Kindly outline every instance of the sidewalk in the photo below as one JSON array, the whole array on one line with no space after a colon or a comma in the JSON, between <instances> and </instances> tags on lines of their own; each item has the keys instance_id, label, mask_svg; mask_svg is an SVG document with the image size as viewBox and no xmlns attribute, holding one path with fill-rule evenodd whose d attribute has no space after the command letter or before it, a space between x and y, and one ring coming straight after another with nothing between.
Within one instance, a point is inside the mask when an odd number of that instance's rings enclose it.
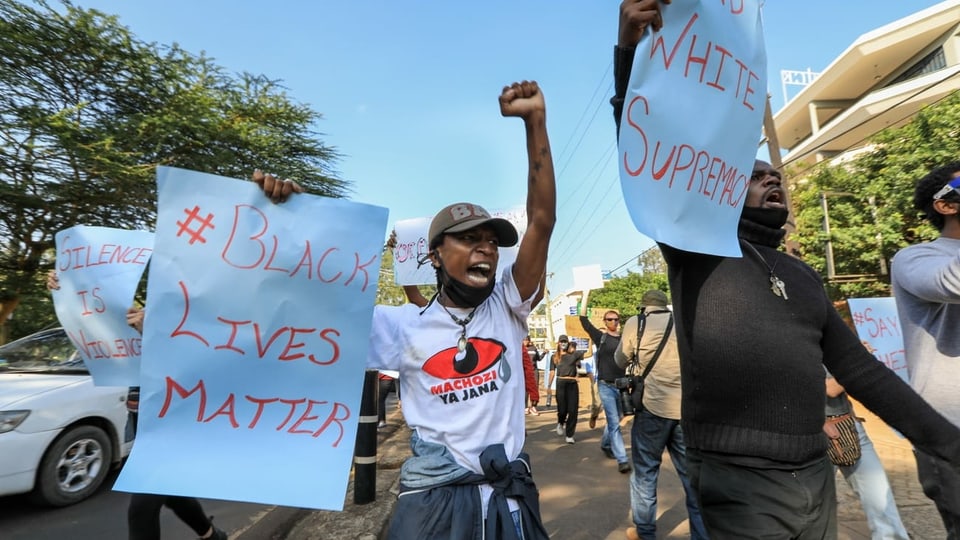
<instances>
[{"instance_id":1,"label":"sidewalk","mask_svg":"<svg viewBox=\"0 0 960 540\"><path fill-rule=\"evenodd\" d=\"M864 426L886 470L903 523L913 540L942 540L946 537L940 516L935 506L923 493L917 477L915 460L910 444L860 404L854 404L857 414L866 420ZM838 474L837 479L839 534L840 540L870 540L870 532L858 499L842 476Z\"/></svg>"},{"instance_id":2,"label":"sidewalk","mask_svg":"<svg viewBox=\"0 0 960 540\"><path fill-rule=\"evenodd\" d=\"M616 474L615 464L599 455L598 441L604 425L602 416L595 430L588 429L589 392L581 392L581 406L576 445L561 445L553 431L556 424L555 409L541 410L541 416L528 416L528 450L534 463L537 482L541 490L541 504L544 517L570 515L572 500L577 499L575 514L582 518L585 512L593 515L597 524L585 530L573 530L570 525L561 526L551 517L551 537L558 540L589 538L619 539L629 522L628 476ZM290 540L379 540L384 537L395 504L400 465L409 454L409 430L403 423L401 413L391 408L388 426L380 431L379 442L376 502L364 505L354 505L352 481L348 492L343 512L306 511L285 537ZM917 480L914 458L909 444L864 408L856 404L857 412L867 420L865 425L888 474L903 521L913 540L942 540L945 536L940 518L933 504L924 496ZM665 454L660 493L660 519L671 526L662 528L657 537L667 539L689 538L682 506L683 493ZM839 540L870 540L870 532L859 501L839 473L837 479ZM557 455L570 478L584 475L594 480L589 487L580 482L575 491L555 477ZM629 421L623 426L629 453Z\"/></svg>"}]
</instances>

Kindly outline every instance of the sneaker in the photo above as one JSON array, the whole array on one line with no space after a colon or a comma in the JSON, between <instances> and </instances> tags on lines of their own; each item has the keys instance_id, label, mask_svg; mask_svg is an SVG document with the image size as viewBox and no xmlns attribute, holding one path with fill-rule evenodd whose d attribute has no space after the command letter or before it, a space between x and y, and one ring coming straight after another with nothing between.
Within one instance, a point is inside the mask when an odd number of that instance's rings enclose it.
<instances>
[{"instance_id":1,"label":"sneaker","mask_svg":"<svg viewBox=\"0 0 960 540\"><path fill-rule=\"evenodd\" d=\"M611 449L606 447L602 447L601 449L607 458L612 459L616 459L616 458Z\"/></svg>"},{"instance_id":2,"label":"sneaker","mask_svg":"<svg viewBox=\"0 0 960 540\"><path fill-rule=\"evenodd\" d=\"M563 436L564 434L564 428L563 424L557 424L557 426L556 431L557 435Z\"/></svg>"},{"instance_id":3,"label":"sneaker","mask_svg":"<svg viewBox=\"0 0 960 540\"><path fill-rule=\"evenodd\" d=\"M625 474L631 472L631 465L627 462L622 462L618 463L618 471L623 474Z\"/></svg>"},{"instance_id":4,"label":"sneaker","mask_svg":"<svg viewBox=\"0 0 960 540\"><path fill-rule=\"evenodd\" d=\"M213 531L211 535L205 540L228 540L228 534L224 531L212 525Z\"/></svg>"},{"instance_id":5,"label":"sneaker","mask_svg":"<svg viewBox=\"0 0 960 540\"><path fill-rule=\"evenodd\" d=\"M574 444L575 442L574 438L567 436L569 437L565 437L565 442L568 444Z\"/></svg>"},{"instance_id":6,"label":"sneaker","mask_svg":"<svg viewBox=\"0 0 960 540\"><path fill-rule=\"evenodd\" d=\"M626 536L627 540L642 540L637 532L635 527L632 527L626 530Z\"/></svg>"},{"instance_id":7,"label":"sneaker","mask_svg":"<svg viewBox=\"0 0 960 540\"><path fill-rule=\"evenodd\" d=\"M539 416L539 411L538 411L536 406L531 406L528 410L528 414L535 416Z\"/></svg>"}]
</instances>

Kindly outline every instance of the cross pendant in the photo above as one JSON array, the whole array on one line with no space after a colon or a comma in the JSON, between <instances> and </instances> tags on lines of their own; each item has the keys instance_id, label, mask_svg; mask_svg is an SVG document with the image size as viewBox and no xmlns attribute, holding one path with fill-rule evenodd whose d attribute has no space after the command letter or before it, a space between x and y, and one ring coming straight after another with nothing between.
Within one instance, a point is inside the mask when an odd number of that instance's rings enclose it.
<instances>
[{"instance_id":1,"label":"cross pendant","mask_svg":"<svg viewBox=\"0 0 960 540\"><path fill-rule=\"evenodd\" d=\"M785 300L788 300L787 292L786 291L784 282L775 275L771 275L769 279L771 283L771 289L774 294L781 297Z\"/></svg>"}]
</instances>

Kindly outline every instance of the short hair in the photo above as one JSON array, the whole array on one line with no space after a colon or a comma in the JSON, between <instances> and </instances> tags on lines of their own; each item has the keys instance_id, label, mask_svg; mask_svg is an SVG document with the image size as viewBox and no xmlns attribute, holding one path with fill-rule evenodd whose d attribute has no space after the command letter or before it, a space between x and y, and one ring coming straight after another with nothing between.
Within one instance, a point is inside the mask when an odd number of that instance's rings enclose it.
<instances>
[{"instance_id":1,"label":"short hair","mask_svg":"<svg viewBox=\"0 0 960 540\"><path fill-rule=\"evenodd\" d=\"M914 195L914 207L924 213L923 217L939 230L943 229L945 222L944 216L935 210L933 205L934 201L933 197L941 188L952 180L955 173L960 172L960 161L955 161L935 168L917 182ZM952 192L943 198L947 200L960 202L960 196Z\"/></svg>"}]
</instances>

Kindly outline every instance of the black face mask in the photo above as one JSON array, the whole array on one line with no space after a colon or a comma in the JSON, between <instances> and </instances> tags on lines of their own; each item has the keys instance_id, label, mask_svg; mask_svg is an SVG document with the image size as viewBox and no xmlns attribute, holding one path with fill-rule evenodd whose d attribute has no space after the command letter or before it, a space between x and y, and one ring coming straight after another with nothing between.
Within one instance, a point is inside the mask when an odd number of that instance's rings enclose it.
<instances>
[{"instance_id":1,"label":"black face mask","mask_svg":"<svg viewBox=\"0 0 960 540\"><path fill-rule=\"evenodd\" d=\"M478 306L490 296L496 281L494 276L485 287L477 287L466 284L453 278L447 273L441 259L439 268L437 268L438 276L438 280L441 285L441 293L444 295L458 307L467 307L474 308Z\"/></svg>"},{"instance_id":2,"label":"black face mask","mask_svg":"<svg viewBox=\"0 0 960 540\"><path fill-rule=\"evenodd\" d=\"M788 210L784 209L772 208L746 207L746 205L742 210L741 216L749 221L766 226L771 228L778 229L784 226L788 217Z\"/></svg>"}]
</instances>

